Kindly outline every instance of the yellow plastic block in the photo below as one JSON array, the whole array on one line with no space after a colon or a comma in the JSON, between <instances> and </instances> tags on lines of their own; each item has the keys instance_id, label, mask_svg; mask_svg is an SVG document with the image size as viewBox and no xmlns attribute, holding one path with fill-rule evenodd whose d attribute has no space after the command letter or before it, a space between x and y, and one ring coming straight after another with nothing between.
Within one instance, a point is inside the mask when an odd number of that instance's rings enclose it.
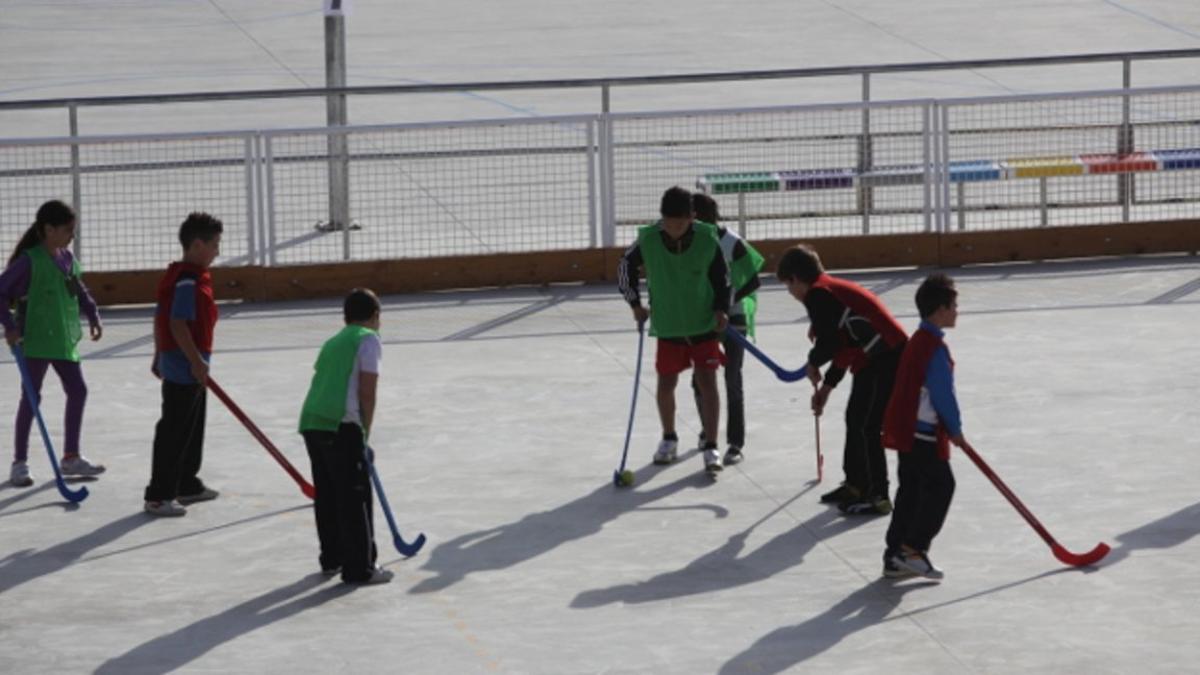
<instances>
[{"instance_id":1,"label":"yellow plastic block","mask_svg":"<svg viewBox=\"0 0 1200 675\"><path fill-rule=\"evenodd\" d=\"M1083 163L1075 156L1008 159L1004 163L1009 176L1013 178L1034 178L1058 176L1082 175L1086 171Z\"/></svg>"}]
</instances>

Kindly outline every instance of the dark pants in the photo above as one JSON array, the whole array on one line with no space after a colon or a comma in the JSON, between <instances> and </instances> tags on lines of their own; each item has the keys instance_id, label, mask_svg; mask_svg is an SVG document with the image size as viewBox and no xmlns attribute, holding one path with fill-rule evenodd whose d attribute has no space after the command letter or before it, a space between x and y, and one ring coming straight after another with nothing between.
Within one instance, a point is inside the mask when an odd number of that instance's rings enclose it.
<instances>
[{"instance_id":1,"label":"dark pants","mask_svg":"<svg viewBox=\"0 0 1200 675\"><path fill-rule=\"evenodd\" d=\"M315 492L314 511L320 546L319 563L323 569L342 568L342 580L348 582L362 582L371 576L377 557L377 551L373 536L373 495L369 471L363 456L365 445L361 428L357 425L342 423L337 432L319 431L304 431L303 436L312 466Z\"/></svg>"},{"instance_id":2,"label":"dark pants","mask_svg":"<svg viewBox=\"0 0 1200 675\"><path fill-rule=\"evenodd\" d=\"M150 483L145 490L144 499L148 501L162 501L174 499L181 495L194 495L203 491L205 486L198 476L201 467L206 410L206 390L201 384L179 384L162 380L162 416L156 426L153 447L152 472Z\"/></svg>"},{"instance_id":3,"label":"dark pants","mask_svg":"<svg viewBox=\"0 0 1200 675\"><path fill-rule=\"evenodd\" d=\"M871 498L887 497L889 493L887 464L881 436L883 416L893 388L901 349L894 349L875 356L864 369L853 375L852 386L845 415L846 435L843 462L843 468L847 483Z\"/></svg>"},{"instance_id":4,"label":"dark pants","mask_svg":"<svg viewBox=\"0 0 1200 675\"><path fill-rule=\"evenodd\" d=\"M743 447L745 442L745 424L742 368L745 350L740 343L722 333L721 340L725 352L726 360L724 368L724 377L727 408L726 439L728 444L732 446ZM693 373L692 386L698 413L702 418L700 394ZM742 334L746 334L746 326L735 326Z\"/></svg>"},{"instance_id":5,"label":"dark pants","mask_svg":"<svg viewBox=\"0 0 1200 675\"><path fill-rule=\"evenodd\" d=\"M932 540L941 530L950 505L956 484L949 462L940 458L935 443L917 439L909 452L899 452L898 486L890 525L886 535L887 553L899 553L902 544L923 552L929 551Z\"/></svg>"}]
</instances>

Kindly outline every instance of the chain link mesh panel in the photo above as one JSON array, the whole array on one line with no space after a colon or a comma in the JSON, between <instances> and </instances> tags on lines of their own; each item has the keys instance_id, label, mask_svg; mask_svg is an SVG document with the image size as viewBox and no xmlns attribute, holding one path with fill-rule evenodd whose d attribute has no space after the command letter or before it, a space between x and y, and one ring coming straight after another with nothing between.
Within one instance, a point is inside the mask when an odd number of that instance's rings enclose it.
<instances>
[{"instance_id":1,"label":"chain link mesh panel","mask_svg":"<svg viewBox=\"0 0 1200 675\"><path fill-rule=\"evenodd\" d=\"M190 211L208 211L223 221L222 255L217 264L248 264L249 234L246 137L202 137L178 138L78 139L80 192L78 238L79 259L88 271L154 269L179 257L178 226ZM71 142L0 146L0 215L4 217L6 239L14 243L32 219L39 204L52 197L72 202Z\"/></svg>"},{"instance_id":2,"label":"chain link mesh panel","mask_svg":"<svg viewBox=\"0 0 1200 675\"><path fill-rule=\"evenodd\" d=\"M422 125L349 131L350 259L406 258L587 248L594 244L593 201L593 117L461 125ZM344 259L346 232L328 227L328 135L323 132L271 135L275 260L280 264L324 262Z\"/></svg>"},{"instance_id":3,"label":"chain link mesh panel","mask_svg":"<svg viewBox=\"0 0 1200 675\"><path fill-rule=\"evenodd\" d=\"M1196 217L1200 194L1194 169L1200 166L1200 90L1187 90L1119 92L955 101L944 104L950 228L972 230L1111 223Z\"/></svg>"},{"instance_id":4,"label":"chain link mesh panel","mask_svg":"<svg viewBox=\"0 0 1200 675\"><path fill-rule=\"evenodd\" d=\"M759 239L854 235L864 232L922 231L925 227L926 103L797 107L757 110L613 116L613 147L615 174L615 216L620 244L633 240L633 226L656 220L659 196L671 185L695 186L714 195L726 224L738 224L748 238Z\"/></svg>"}]
</instances>

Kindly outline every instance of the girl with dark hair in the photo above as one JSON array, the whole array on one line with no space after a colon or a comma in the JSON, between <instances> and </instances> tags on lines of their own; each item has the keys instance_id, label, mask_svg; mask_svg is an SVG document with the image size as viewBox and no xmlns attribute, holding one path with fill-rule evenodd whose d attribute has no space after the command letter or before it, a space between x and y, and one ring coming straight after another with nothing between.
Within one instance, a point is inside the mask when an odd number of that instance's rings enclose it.
<instances>
[{"instance_id":1,"label":"girl with dark hair","mask_svg":"<svg viewBox=\"0 0 1200 675\"><path fill-rule=\"evenodd\" d=\"M87 316L92 340L100 340L102 328L96 305L81 279L81 269L68 247L75 235L76 216L72 207L59 200L50 200L38 209L35 221L22 236L0 277L0 319L8 346L22 345L34 389L39 393L47 370L52 366L62 382L66 396L65 437L61 470L66 476L94 476L106 471L104 466L90 462L80 454L79 441L87 389L82 374L77 344L81 337L80 310ZM29 437L33 414L30 404L22 391L15 424L14 457L9 480L14 486L27 487L34 483L27 464ZM16 317L11 312L15 305Z\"/></svg>"}]
</instances>

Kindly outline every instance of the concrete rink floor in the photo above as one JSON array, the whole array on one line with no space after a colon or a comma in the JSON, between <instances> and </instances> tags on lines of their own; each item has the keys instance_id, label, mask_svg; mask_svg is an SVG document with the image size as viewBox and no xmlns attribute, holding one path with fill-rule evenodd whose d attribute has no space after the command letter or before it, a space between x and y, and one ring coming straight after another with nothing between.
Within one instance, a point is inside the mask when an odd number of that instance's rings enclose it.
<instances>
[{"instance_id":1,"label":"concrete rink floor","mask_svg":"<svg viewBox=\"0 0 1200 675\"><path fill-rule=\"evenodd\" d=\"M108 309L104 340L84 348L90 394L84 428L84 452L110 467L79 508L68 508L55 491L40 439L30 442L35 488L0 487L0 669L7 673L485 673L1068 673L1191 672L1197 659L1200 486L1195 478L1197 381L1192 335L1200 322L1200 267L1193 256L1168 256L959 269L961 326L949 333L968 438L1064 546L1081 552L1104 540L1114 551L1094 569L1066 569L966 457L954 453L958 492L931 558L948 573L943 584L879 578L885 519L845 519L816 499L839 480L845 385L836 392L821 430L828 475L815 486L813 426L806 383L783 384L752 359L745 367L749 428L745 462L711 482L694 453L661 470L648 464L659 431L653 401L652 348L647 349L629 464L639 475L635 489L619 491L610 482L625 432L637 344L630 313L611 285L435 293L384 298L385 363L374 442L383 483L405 537L425 532L429 543L414 559L399 558L379 512L375 529L383 563L397 574L390 586L353 589L319 577L311 509L295 485L215 398L210 397L203 478L223 494L179 519L153 519L140 512L160 394L151 376L148 309ZM309 472L295 422L317 347L341 324L338 302L223 305L213 375L298 467ZM800 365L806 345L803 308L770 281L761 292L760 347L789 368ZM877 291L910 330L917 322L911 296L926 269L849 275ZM10 357L0 365L0 427L7 448L18 383ZM50 377L45 404L55 443L61 442L61 390ZM694 411L681 396L680 438L691 440L700 430Z\"/></svg>"}]
</instances>

